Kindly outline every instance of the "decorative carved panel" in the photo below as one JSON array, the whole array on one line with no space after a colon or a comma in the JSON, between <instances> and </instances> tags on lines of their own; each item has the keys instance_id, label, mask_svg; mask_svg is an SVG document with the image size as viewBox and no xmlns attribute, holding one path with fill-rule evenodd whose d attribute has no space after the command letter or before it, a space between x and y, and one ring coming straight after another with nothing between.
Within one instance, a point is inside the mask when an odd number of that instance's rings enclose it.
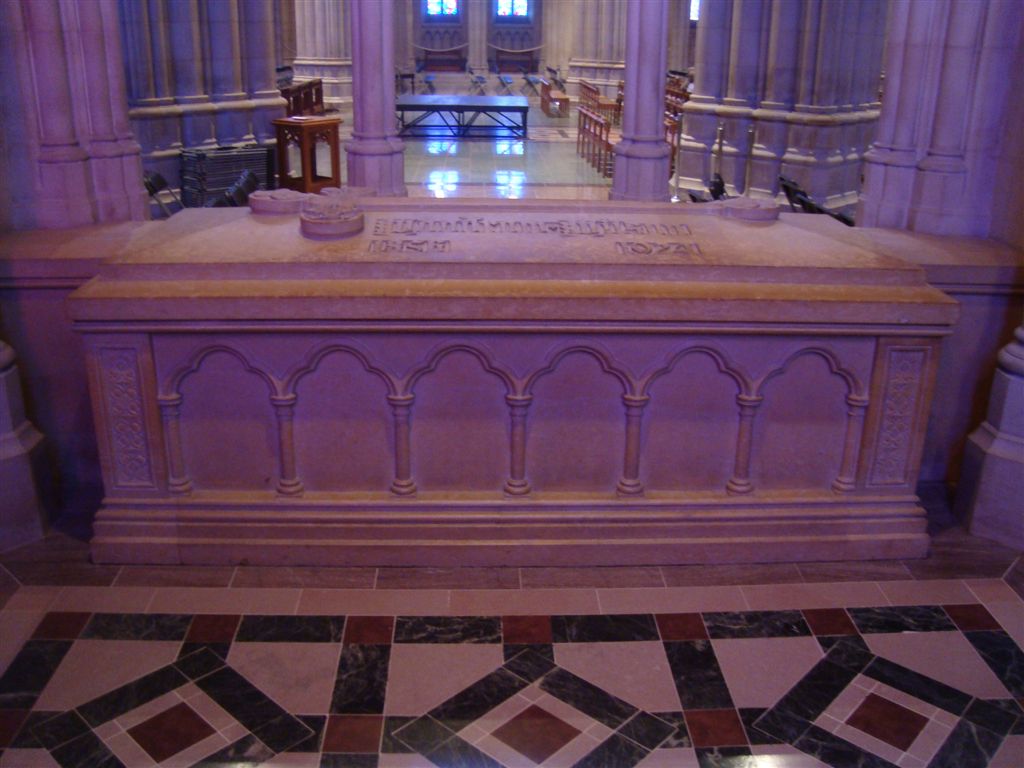
<instances>
[{"instance_id":1,"label":"decorative carved panel","mask_svg":"<svg viewBox=\"0 0 1024 768\"><path fill-rule=\"evenodd\" d=\"M113 478L116 487L135 488L154 488L154 480L148 448L148 437L145 422L140 384L141 379L136 350L129 348L109 348L99 351L100 374L102 379L102 402L107 415L107 425L111 451Z\"/></svg>"}]
</instances>

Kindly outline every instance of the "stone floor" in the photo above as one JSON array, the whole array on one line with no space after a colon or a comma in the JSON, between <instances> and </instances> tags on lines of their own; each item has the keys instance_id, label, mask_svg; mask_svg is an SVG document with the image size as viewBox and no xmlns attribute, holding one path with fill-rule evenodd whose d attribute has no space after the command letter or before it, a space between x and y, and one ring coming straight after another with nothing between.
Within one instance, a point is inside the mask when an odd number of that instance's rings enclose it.
<instances>
[{"instance_id":1,"label":"stone floor","mask_svg":"<svg viewBox=\"0 0 1024 768\"><path fill-rule=\"evenodd\" d=\"M0 555L0 730L0 767L253 766L418 768L570 766L620 768L875 766L1020 768L1024 763L1024 565L1019 554L951 528L936 533L931 557L922 561L604 568L319 568L106 566L89 563L86 543L62 534Z\"/></svg>"}]
</instances>

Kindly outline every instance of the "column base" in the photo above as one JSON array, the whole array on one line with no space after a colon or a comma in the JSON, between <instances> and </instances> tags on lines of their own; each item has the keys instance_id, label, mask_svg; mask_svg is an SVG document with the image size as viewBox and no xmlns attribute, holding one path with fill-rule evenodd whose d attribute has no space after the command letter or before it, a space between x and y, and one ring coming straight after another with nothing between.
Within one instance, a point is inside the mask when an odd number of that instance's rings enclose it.
<instances>
[{"instance_id":1,"label":"column base","mask_svg":"<svg viewBox=\"0 0 1024 768\"><path fill-rule=\"evenodd\" d=\"M46 517L36 486L33 469L42 459L42 435L24 417L20 386L10 347L0 342L0 484L4 500L0 508L0 551L43 538L46 531ZM5 357L8 364L4 367Z\"/></svg>"}]
</instances>

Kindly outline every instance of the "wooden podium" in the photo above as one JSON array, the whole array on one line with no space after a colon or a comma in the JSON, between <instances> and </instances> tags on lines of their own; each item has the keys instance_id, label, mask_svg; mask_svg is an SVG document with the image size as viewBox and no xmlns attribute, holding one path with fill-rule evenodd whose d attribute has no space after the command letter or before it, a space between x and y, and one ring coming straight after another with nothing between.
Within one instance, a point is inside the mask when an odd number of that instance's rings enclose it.
<instances>
[{"instance_id":1,"label":"wooden podium","mask_svg":"<svg viewBox=\"0 0 1024 768\"><path fill-rule=\"evenodd\" d=\"M273 120L276 130L278 186L305 192L315 193L326 187L340 187L339 129L341 117L317 116L292 116ZM330 151L330 167L322 168L322 161L318 164L318 147L325 143ZM288 145L295 145L299 151L299 167L292 167Z\"/></svg>"}]
</instances>

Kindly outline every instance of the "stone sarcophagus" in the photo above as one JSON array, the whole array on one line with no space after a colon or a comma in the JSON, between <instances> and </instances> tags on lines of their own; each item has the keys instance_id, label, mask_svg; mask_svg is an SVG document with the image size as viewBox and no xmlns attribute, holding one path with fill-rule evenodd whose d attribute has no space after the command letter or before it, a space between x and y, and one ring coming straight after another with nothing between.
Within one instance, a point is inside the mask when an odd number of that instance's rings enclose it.
<instances>
[{"instance_id":1,"label":"stone sarcophagus","mask_svg":"<svg viewBox=\"0 0 1024 768\"><path fill-rule=\"evenodd\" d=\"M956 304L925 283L921 269L775 220L736 219L736 209L685 205L366 199L363 231L340 240L304 238L296 215L255 216L244 210L190 210L149 226L70 299L76 328L85 335L106 494L95 523L94 558L109 562L352 564L618 564L914 557L928 551L924 515L914 491L940 340L955 319Z\"/></svg>"}]
</instances>

